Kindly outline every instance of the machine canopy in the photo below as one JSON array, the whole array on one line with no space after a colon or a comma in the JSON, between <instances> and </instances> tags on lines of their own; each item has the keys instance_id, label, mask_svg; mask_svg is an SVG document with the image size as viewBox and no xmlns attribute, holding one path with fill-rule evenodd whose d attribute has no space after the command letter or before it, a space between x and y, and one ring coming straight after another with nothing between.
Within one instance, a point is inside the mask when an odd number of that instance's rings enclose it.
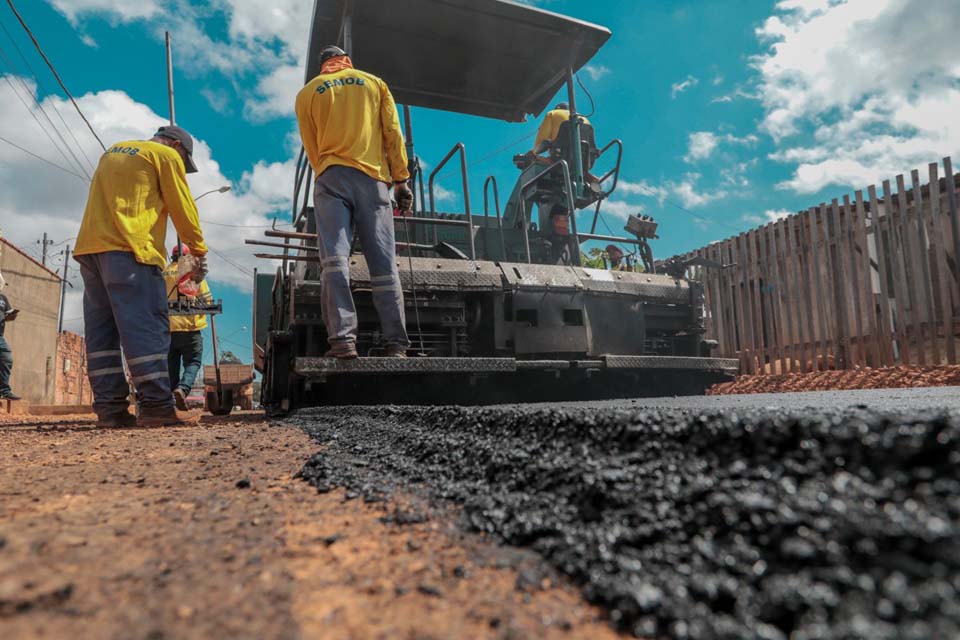
<instances>
[{"instance_id":1,"label":"machine canopy","mask_svg":"<svg viewBox=\"0 0 960 640\"><path fill-rule=\"evenodd\" d=\"M326 44L336 44L350 51L356 67L380 77L388 83L397 103L518 122L524 121L527 114L539 115L563 84L568 67L576 71L589 61L612 34L606 28L506 0L316 0L306 70L306 82L319 74L319 51Z\"/></svg>"}]
</instances>

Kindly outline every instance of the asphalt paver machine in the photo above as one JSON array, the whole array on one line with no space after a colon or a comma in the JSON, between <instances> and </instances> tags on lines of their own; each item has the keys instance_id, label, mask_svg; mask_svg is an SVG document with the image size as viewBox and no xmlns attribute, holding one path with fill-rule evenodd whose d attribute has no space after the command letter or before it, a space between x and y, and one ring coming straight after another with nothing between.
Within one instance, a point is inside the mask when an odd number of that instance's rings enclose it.
<instances>
[{"instance_id":1,"label":"asphalt paver machine","mask_svg":"<svg viewBox=\"0 0 960 640\"><path fill-rule=\"evenodd\" d=\"M606 28L506 0L316 0L305 79L317 76L319 48L336 43L351 54L357 67L381 77L390 85L401 113L417 199L413 215L396 217L397 252L412 348L408 359L385 358L372 298L370 276L359 246L350 260L350 279L359 318L358 360L323 358L327 345L321 307L321 282L311 198L313 176L302 150L293 182L293 230L267 229L265 238L246 241L273 251L256 255L282 261L274 273L256 273L254 299L254 360L263 377L262 403L269 411L282 412L303 406L337 403L477 403L696 394L736 373L738 361L710 357L710 345L704 338L702 285L687 277L689 263L655 264L648 241L656 237L657 224L649 218L631 216L622 236L596 234L602 203L616 190L624 148L618 139L598 147L592 127L578 114L574 76L612 35ZM465 145L458 143L427 172L415 152L410 106L518 122L540 115L564 87L571 115L546 155L524 154L513 158L520 174L502 210L495 177L483 181L483 215L473 211ZM583 267L581 246L589 240L634 247L644 266L642 273ZM459 169L464 211L443 212L436 209L438 174Z\"/></svg>"}]
</instances>

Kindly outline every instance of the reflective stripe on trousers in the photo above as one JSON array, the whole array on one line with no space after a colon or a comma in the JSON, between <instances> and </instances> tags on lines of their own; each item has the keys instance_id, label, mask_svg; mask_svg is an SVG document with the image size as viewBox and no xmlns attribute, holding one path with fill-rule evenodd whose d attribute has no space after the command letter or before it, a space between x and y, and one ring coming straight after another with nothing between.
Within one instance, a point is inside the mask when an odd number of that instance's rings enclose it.
<instances>
[{"instance_id":1,"label":"reflective stripe on trousers","mask_svg":"<svg viewBox=\"0 0 960 640\"><path fill-rule=\"evenodd\" d=\"M355 221L371 277L373 303L380 319L385 343L407 347L410 343L407 335L402 291L396 265L393 214L387 185L376 180L353 168L335 165L327 169L316 179L314 204L321 260L322 306L330 346L355 342L358 322L349 282L349 257L352 244L352 225Z\"/></svg>"},{"instance_id":2,"label":"reflective stripe on trousers","mask_svg":"<svg viewBox=\"0 0 960 640\"><path fill-rule=\"evenodd\" d=\"M83 302L85 338L87 353L88 375L94 395L94 411L101 416L127 410L129 390L122 359L124 355L137 396L137 401L142 409L153 410L173 407L167 362L169 349L169 324L164 280L159 267L137 263L132 253L119 251L78 256L85 288Z\"/></svg>"}]
</instances>

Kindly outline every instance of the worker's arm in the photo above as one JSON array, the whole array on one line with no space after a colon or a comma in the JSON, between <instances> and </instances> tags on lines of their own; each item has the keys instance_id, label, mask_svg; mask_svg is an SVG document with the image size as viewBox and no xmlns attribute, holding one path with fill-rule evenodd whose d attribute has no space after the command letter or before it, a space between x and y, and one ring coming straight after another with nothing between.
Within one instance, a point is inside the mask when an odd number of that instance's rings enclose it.
<instances>
[{"instance_id":1,"label":"worker's arm","mask_svg":"<svg viewBox=\"0 0 960 640\"><path fill-rule=\"evenodd\" d=\"M159 166L159 183L164 202L173 224L179 236L181 242L189 247L192 254L200 258L208 252L199 223L199 216L186 179L184 165L178 159L165 154L158 154Z\"/></svg>"},{"instance_id":2,"label":"worker's arm","mask_svg":"<svg viewBox=\"0 0 960 640\"><path fill-rule=\"evenodd\" d=\"M295 105L295 111L302 143L309 161L312 167L316 168L319 161L319 153L317 141L317 131L313 120L311 108L311 100L316 93L305 88L298 93Z\"/></svg>"},{"instance_id":3,"label":"worker's arm","mask_svg":"<svg viewBox=\"0 0 960 640\"><path fill-rule=\"evenodd\" d=\"M393 182L407 181L410 177L407 155L396 105L393 97L385 82L381 82L381 92L380 115L384 146L388 161Z\"/></svg>"}]
</instances>

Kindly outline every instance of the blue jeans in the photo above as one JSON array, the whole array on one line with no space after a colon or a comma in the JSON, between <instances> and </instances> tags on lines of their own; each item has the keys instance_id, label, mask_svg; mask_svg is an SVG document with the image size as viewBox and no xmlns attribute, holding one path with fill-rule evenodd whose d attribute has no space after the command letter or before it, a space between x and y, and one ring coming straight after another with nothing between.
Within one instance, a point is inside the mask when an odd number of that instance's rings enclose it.
<instances>
[{"instance_id":1,"label":"blue jeans","mask_svg":"<svg viewBox=\"0 0 960 640\"><path fill-rule=\"evenodd\" d=\"M135 389L138 404L142 412L161 412L173 409L173 399L167 366L170 338L165 282L160 267L138 263L131 252L111 251L102 253L77 256L85 286L83 304L88 373L94 396L93 409L100 416L116 414L128 410L129 389L123 366L124 357Z\"/></svg>"},{"instance_id":2,"label":"blue jeans","mask_svg":"<svg viewBox=\"0 0 960 640\"><path fill-rule=\"evenodd\" d=\"M171 340L168 361L169 377L172 388L181 388L185 395L188 395L202 366L203 344L201 331L185 331L183 332L171 332ZM184 368L181 374L181 360Z\"/></svg>"},{"instance_id":3,"label":"blue jeans","mask_svg":"<svg viewBox=\"0 0 960 640\"><path fill-rule=\"evenodd\" d=\"M353 168L336 165L325 170L315 181L315 215L318 233L318 245L321 261L321 298L323 315L330 346L353 345L356 340L358 321L350 287L349 260L352 242L352 225L355 221L371 278L373 303L381 322L385 344L409 347L406 328L403 296L396 262L393 214L387 185L376 180Z\"/></svg>"},{"instance_id":4,"label":"blue jeans","mask_svg":"<svg viewBox=\"0 0 960 640\"><path fill-rule=\"evenodd\" d=\"M12 392L9 382L13 364L12 352L3 336L0 336L0 397Z\"/></svg>"}]
</instances>

